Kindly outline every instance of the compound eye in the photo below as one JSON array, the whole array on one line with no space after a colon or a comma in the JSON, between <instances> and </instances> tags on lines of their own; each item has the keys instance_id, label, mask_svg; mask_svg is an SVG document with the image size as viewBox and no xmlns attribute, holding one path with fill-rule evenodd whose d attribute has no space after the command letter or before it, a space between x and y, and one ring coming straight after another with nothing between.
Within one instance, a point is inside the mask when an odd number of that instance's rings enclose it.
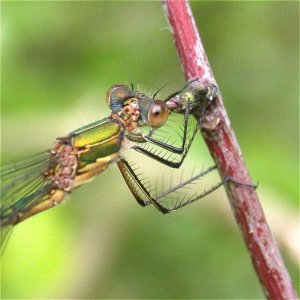
<instances>
[{"instance_id":1,"label":"compound eye","mask_svg":"<svg viewBox=\"0 0 300 300\"><path fill-rule=\"evenodd\" d=\"M128 96L130 92L129 88L125 85L113 85L107 92L106 97L106 101L108 105L108 106L117 105L119 101L123 100L124 99ZM119 103L120 105L122 104L120 103Z\"/></svg>"},{"instance_id":2,"label":"compound eye","mask_svg":"<svg viewBox=\"0 0 300 300\"><path fill-rule=\"evenodd\" d=\"M150 107L148 114L148 122L150 126L154 128L158 128L162 126L166 121L168 117L169 111L166 105L163 101L159 100L154 100Z\"/></svg>"}]
</instances>

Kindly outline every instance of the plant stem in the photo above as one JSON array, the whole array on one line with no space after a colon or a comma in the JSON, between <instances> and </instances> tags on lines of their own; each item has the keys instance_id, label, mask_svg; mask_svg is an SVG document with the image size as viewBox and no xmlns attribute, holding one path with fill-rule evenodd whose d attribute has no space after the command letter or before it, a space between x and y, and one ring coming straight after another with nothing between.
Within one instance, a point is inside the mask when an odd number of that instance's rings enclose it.
<instances>
[{"instance_id":1,"label":"plant stem","mask_svg":"<svg viewBox=\"0 0 300 300\"><path fill-rule=\"evenodd\" d=\"M272 236L264 215L256 192L254 188L249 187L237 184L229 181L225 186L227 195L237 222L241 230L256 272L258 276L265 294L268 299L293 299L297 298L296 292L294 291L290 277L287 271L275 241ZM240 148L224 107L220 92L218 97L206 112L201 125L202 135L217 166L221 177L224 179L229 177L238 182L247 183L251 183L250 177L245 165ZM204 49L188 2L183 0L164 0L163 5L166 16L169 22L175 42L180 60L187 80L191 80L197 78L211 82L216 83ZM199 116L196 112L195 117L199 120Z\"/></svg>"}]
</instances>

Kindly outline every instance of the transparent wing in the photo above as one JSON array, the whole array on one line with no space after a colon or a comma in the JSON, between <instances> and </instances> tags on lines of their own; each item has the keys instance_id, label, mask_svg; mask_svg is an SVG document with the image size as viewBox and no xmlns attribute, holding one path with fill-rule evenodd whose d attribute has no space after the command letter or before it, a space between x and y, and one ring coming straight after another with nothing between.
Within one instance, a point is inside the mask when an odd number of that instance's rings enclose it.
<instances>
[{"instance_id":1,"label":"transparent wing","mask_svg":"<svg viewBox=\"0 0 300 300\"><path fill-rule=\"evenodd\" d=\"M53 183L50 177L44 176L45 172L53 167L56 163L56 158L49 155L49 150L36 155L28 157L19 161L1 166L0 172L1 184L0 194L1 198L0 218L1 224L1 253L3 253L5 246L10 235L11 234L12 226L18 219L19 214L27 211L34 206L43 201L49 198L49 194Z\"/></svg>"}]
</instances>

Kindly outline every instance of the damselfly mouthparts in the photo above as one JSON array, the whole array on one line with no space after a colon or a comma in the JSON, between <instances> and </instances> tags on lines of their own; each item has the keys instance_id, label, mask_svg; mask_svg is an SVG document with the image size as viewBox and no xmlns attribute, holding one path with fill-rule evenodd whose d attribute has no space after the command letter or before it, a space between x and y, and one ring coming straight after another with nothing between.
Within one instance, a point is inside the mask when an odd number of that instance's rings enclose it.
<instances>
[{"instance_id":1,"label":"damselfly mouthparts","mask_svg":"<svg viewBox=\"0 0 300 300\"><path fill-rule=\"evenodd\" d=\"M128 186L138 203L143 206L153 204L161 213L168 213L186 205L206 195L219 187L221 183L202 193L196 193L191 197L179 199L172 205L166 205L168 195L208 173L215 169L214 167L208 169L179 184L173 186L157 195L153 195L132 166L122 155L122 149L126 147L137 151L170 167L179 168L187 154L196 133L197 127L191 130L189 123L191 112L195 109L199 109L202 113L215 96L217 90L214 85L202 83L197 80L193 80L163 101L155 98L157 93L150 97L125 85L114 85L108 91L106 97L107 103L111 110L111 114L106 118L75 130L66 136L57 138L53 149L11 164L1 166L1 248L3 248L11 228L18 223L37 213L55 206L60 203L76 188L89 181L102 172L111 164L116 162ZM156 134L164 125L172 113L183 113L183 124L180 145L176 146L165 139L158 138ZM148 128L147 134L143 129Z\"/></svg>"}]
</instances>

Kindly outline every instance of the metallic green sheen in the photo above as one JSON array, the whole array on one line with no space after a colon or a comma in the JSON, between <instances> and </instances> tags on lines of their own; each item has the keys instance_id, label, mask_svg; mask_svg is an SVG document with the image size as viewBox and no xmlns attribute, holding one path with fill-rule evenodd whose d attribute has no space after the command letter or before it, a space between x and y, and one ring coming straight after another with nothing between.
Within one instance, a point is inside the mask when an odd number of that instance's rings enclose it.
<instances>
[{"instance_id":1,"label":"metallic green sheen","mask_svg":"<svg viewBox=\"0 0 300 300\"><path fill-rule=\"evenodd\" d=\"M120 135L120 131L121 129L118 123L108 118L106 118L96 122L80 128L75 131L71 132L69 136L71 138L72 144L75 148L80 148L104 142L116 136Z\"/></svg>"},{"instance_id":2,"label":"metallic green sheen","mask_svg":"<svg viewBox=\"0 0 300 300\"><path fill-rule=\"evenodd\" d=\"M86 152L80 154L79 161L84 164L87 164L95 162L98 158L107 157L111 155L115 154L120 151L121 146L121 142L122 140L119 136L118 138L111 140L106 143L101 144L93 147L91 148Z\"/></svg>"}]
</instances>

